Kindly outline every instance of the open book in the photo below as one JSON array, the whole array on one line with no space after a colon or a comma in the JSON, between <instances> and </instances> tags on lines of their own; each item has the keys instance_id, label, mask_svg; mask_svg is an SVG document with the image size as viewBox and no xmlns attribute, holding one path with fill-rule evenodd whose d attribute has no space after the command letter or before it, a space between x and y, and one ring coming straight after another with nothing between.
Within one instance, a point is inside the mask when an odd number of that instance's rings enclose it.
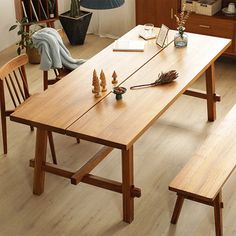
<instances>
[{"instance_id":1,"label":"open book","mask_svg":"<svg viewBox=\"0 0 236 236\"><path fill-rule=\"evenodd\" d=\"M114 42L113 51L123 51L138 52L142 52L144 51L145 43L144 41L132 40L125 40L119 39L121 40L117 40Z\"/></svg>"}]
</instances>

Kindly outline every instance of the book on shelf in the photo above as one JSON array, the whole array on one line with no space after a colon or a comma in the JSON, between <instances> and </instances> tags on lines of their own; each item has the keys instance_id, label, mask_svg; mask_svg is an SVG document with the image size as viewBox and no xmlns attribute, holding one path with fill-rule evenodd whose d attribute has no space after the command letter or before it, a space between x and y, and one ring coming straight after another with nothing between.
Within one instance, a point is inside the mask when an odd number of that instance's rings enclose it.
<instances>
[{"instance_id":1,"label":"book on shelf","mask_svg":"<svg viewBox=\"0 0 236 236\"><path fill-rule=\"evenodd\" d=\"M34 15L36 19L36 21L39 21L39 19L36 11L33 3L32 0L30 0L30 2L32 9Z\"/></svg>"},{"instance_id":2,"label":"book on shelf","mask_svg":"<svg viewBox=\"0 0 236 236\"><path fill-rule=\"evenodd\" d=\"M39 0L39 3L43 14L45 19L48 19L48 17L45 10L41 0Z\"/></svg>"},{"instance_id":3,"label":"book on shelf","mask_svg":"<svg viewBox=\"0 0 236 236\"><path fill-rule=\"evenodd\" d=\"M144 51L145 43L144 41L136 40L125 40L119 39L114 42L113 51L121 51L138 52L142 52Z\"/></svg>"}]
</instances>

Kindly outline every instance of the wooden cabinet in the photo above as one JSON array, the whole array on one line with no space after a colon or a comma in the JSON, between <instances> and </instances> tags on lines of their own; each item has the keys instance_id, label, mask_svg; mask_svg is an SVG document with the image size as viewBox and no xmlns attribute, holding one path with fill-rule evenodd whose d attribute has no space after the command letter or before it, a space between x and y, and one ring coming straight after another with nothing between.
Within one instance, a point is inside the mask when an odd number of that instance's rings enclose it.
<instances>
[{"instance_id":1,"label":"wooden cabinet","mask_svg":"<svg viewBox=\"0 0 236 236\"><path fill-rule=\"evenodd\" d=\"M156 25L155 23L156 21L156 10L155 12L156 4L157 0L136 0L136 21L137 25L139 24L152 23Z\"/></svg>"},{"instance_id":2,"label":"wooden cabinet","mask_svg":"<svg viewBox=\"0 0 236 236\"><path fill-rule=\"evenodd\" d=\"M187 23L186 26L187 31L190 32L201 34L214 36L228 38L233 40L232 45L228 49L225 54L231 54L235 53L236 55L236 50L234 50L235 38L235 33L236 21L234 21L215 16L213 17L206 16L194 14L192 14Z\"/></svg>"},{"instance_id":3,"label":"wooden cabinet","mask_svg":"<svg viewBox=\"0 0 236 236\"><path fill-rule=\"evenodd\" d=\"M236 17L227 17L220 12L213 16L208 16L192 13L189 18L186 25L186 31L194 33L209 35L227 38L232 39L232 44L230 48L226 51L225 55L236 56ZM181 0L136 0L136 24L154 23L154 25L159 27L162 23L166 25L172 29L176 29L176 24L174 16L175 12L180 12L181 6ZM222 0L222 7L226 7L229 2L236 2L236 0Z\"/></svg>"},{"instance_id":4,"label":"wooden cabinet","mask_svg":"<svg viewBox=\"0 0 236 236\"><path fill-rule=\"evenodd\" d=\"M16 19L21 22L22 18L27 17L28 21L29 24L37 22L38 23L47 23L48 26L51 26L53 23L58 17L58 1L56 0L14 0L15 6ZM52 4L49 3L51 2Z\"/></svg>"},{"instance_id":5,"label":"wooden cabinet","mask_svg":"<svg viewBox=\"0 0 236 236\"><path fill-rule=\"evenodd\" d=\"M176 13L180 6L178 1L174 0L136 0L136 23L138 24L153 23L155 26L160 27L162 23L163 24L167 25L168 27L173 28L175 23L174 16L175 12Z\"/></svg>"}]
</instances>

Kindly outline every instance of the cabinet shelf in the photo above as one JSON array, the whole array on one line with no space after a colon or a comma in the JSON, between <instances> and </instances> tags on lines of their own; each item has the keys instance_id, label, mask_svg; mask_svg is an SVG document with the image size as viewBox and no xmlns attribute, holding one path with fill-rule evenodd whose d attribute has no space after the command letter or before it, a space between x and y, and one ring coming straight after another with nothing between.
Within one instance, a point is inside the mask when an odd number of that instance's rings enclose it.
<instances>
[{"instance_id":1,"label":"cabinet shelf","mask_svg":"<svg viewBox=\"0 0 236 236\"><path fill-rule=\"evenodd\" d=\"M29 25L36 22L37 23L49 23L54 22L57 18L58 20L58 1L54 0L54 7L53 11L50 11L49 2L49 0L14 0L15 2L15 7L16 19L20 22L23 18L27 17L28 21L28 25Z\"/></svg>"}]
</instances>

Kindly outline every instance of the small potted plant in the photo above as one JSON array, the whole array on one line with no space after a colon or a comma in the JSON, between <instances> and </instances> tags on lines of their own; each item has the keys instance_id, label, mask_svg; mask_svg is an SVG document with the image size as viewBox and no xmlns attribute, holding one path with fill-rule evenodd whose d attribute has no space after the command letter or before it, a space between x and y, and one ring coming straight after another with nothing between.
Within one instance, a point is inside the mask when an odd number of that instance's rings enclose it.
<instances>
[{"instance_id":1,"label":"small potted plant","mask_svg":"<svg viewBox=\"0 0 236 236\"><path fill-rule=\"evenodd\" d=\"M50 18L54 18L55 14L55 7L56 1L54 0L48 0L49 15Z\"/></svg>"},{"instance_id":2,"label":"small potted plant","mask_svg":"<svg viewBox=\"0 0 236 236\"><path fill-rule=\"evenodd\" d=\"M60 21L71 44L74 45L79 45L83 44L86 36L89 24L91 19L92 13L90 12L80 10L80 0L71 0L71 5L70 10L64 13L59 16Z\"/></svg>"},{"instance_id":3,"label":"small potted plant","mask_svg":"<svg viewBox=\"0 0 236 236\"><path fill-rule=\"evenodd\" d=\"M177 24L178 28L177 26L178 33L175 35L174 42L175 47L181 48L182 47L186 47L188 43L188 37L186 33L185 32L185 26L187 19L188 19L191 12L191 10L187 10L186 12L186 6L184 3L181 13L178 15L180 16L176 15L175 16Z\"/></svg>"},{"instance_id":4,"label":"small potted plant","mask_svg":"<svg viewBox=\"0 0 236 236\"><path fill-rule=\"evenodd\" d=\"M28 23L27 18L24 18L20 21L16 21L16 24L11 26L9 30L10 31L12 31L18 28L17 35L21 37L19 41L16 43L17 47L17 54L20 55L22 51L22 49L25 49L29 59L29 63L33 64L37 64L40 63L40 56L37 49L34 47L32 39L32 35L39 29L45 27L41 25L33 25L33 30L29 29L29 31L28 32L24 30L24 26Z\"/></svg>"}]
</instances>

